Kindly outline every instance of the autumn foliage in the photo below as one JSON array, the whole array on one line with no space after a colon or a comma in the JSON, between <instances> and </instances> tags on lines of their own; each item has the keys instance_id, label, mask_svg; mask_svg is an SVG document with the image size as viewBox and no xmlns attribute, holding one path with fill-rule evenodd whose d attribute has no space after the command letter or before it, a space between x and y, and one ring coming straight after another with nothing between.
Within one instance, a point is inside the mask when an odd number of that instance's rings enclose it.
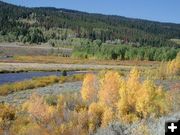
<instances>
[{"instance_id":1,"label":"autumn foliage","mask_svg":"<svg viewBox=\"0 0 180 135\"><path fill-rule=\"evenodd\" d=\"M120 76L118 72L114 71L107 71L104 76L100 78L99 90L98 95L98 99L96 103L91 104L89 109L92 110L92 107L98 110L102 110L97 113L96 116L98 119L96 117L96 122L99 121L98 123L101 123L101 126L105 127L106 126L111 122L116 119L118 119L126 123L133 122L140 119L147 118L151 116L158 117L167 113L168 111L167 103L168 101L167 94L164 89L160 86L156 86L153 81L147 80L141 81L140 78L140 72L135 68L133 68L130 72L129 76L127 78ZM100 106L104 106L100 108Z\"/></svg>"},{"instance_id":2,"label":"autumn foliage","mask_svg":"<svg viewBox=\"0 0 180 135\"><path fill-rule=\"evenodd\" d=\"M82 88L81 93L82 97L84 101L90 103L94 101L96 101L97 97L97 79L95 75L93 74L87 74L84 79Z\"/></svg>"},{"instance_id":3,"label":"autumn foliage","mask_svg":"<svg viewBox=\"0 0 180 135\"><path fill-rule=\"evenodd\" d=\"M81 135L94 134L100 127L105 128L112 122L131 123L144 119L151 117L157 118L169 112L171 98L169 98L168 93L161 86L157 86L153 81L149 80L143 80L141 77L141 72L137 68L133 68L127 76L122 76L119 72L115 71L106 71L100 74L87 74L84 79L80 93L74 92L70 93L64 93L58 96L59 95L49 97L49 98L33 94L20 108L15 111L9 106L4 105L0 106L0 109L5 110L0 112L0 124L5 126L7 129L7 123L10 121L14 121L8 125L9 131L11 135L18 134L22 134L49 135ZM145 131L146 131L146 128L142 127ZM2 132L5 129L1 128Z\"/></svg>"},{"instance_id":4,"label":"autumn foliage","mask_svg":"<svg viewBox=\"0 0 180 135\"><path fill-rule=\"evenodd\" d=\"M120 81L120 76L118 72L113 71L109 71L106 73L105 74L103 78L101 78L100 83L100 89L98 95L99 99L99 103L100 102L105 105L111 107L115 107L117 102L119 98L119 90L121 82Z\"/></svg>"},{"instance_id":5,"label":"autumn foliage","mask_svg":"<svg viewBox=\"0 0 180 135\"><path fill-rule=\"evenodd\" d=\"M173 75L180 74L180 53L178 53L176 59L173 60L168 62L167 67L167 74L169 75Z\"/></svg>"},{"instance_id":6,"label":"autumn foliage","mask_svg":"<svg viewBox=\"0 0 180 135\"><path fill-rule=\"evenodd\" d=\"M123 83L122 87L121 87L119 92L120 96L119 103L118 101L119 118L126 122L132 122L141 118L147 118L151 116L160 116L166 113L167 113L168 109L167 104L167 96L166 92L162 88L155 85L152 81L148 80L146 80L143 82L140 81L140 75L137 69L133 69L131 72L127 81L124 80Z\"/></svg>"},{"instance_id":7,"label":"autumn foliage","mask_svg":"<svg viewBox=\"0 0 180 135\"><path fill-rule=\"evenodd\" d=\"M180 54L179 52L174 60L173 58L173 60L166 63L164 63L162 62L160 66L157 70L157 71L156 75L157 74L159 78L163 79L168 78L172 78L176 76L180 75Z\"/></svg>"},{"instance_id":8,"label":"autumn foliage","mask_svg":"<svg viewBox=\"0 0 180 135\"><path fill-rule=\"evenodd\" d=\"M44 98L36 94L33 94L30 99L23 104L23 110L26 110L30 115L31 113L31 116L40 122L44 122L50 120L52 118L53 114L55 111L54 107L53 106L49 106L44 100Z\"/></svg>"}]
</instances>

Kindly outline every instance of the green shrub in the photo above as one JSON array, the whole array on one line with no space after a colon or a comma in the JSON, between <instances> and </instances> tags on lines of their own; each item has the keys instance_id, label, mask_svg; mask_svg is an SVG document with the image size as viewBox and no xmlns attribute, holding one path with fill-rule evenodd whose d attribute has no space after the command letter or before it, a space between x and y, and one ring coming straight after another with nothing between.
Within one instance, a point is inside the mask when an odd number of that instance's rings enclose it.
<instances>
[{"instance_id":1,"label":"green shrub","mask_svg":"<svg viewBox=\"0 0 180 135\"><path fill-rule=\"evenodd\" d=\"M105 44L99 45L92 43L85 45L77 46L73 51L72 57L78 58L97 59L101 59L126 60L140 60L159 61L166 61L171 60L175 58L177 54L180 49L179 49L164 47L159 48L155 47L133 47L129 45L107 45Z\"/></svg>"}]
</instances>

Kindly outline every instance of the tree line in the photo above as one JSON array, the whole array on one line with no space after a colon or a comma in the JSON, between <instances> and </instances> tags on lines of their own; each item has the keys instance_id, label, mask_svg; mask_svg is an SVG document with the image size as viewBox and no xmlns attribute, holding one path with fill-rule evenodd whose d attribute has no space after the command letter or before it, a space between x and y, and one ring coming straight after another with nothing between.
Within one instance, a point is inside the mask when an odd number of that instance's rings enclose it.
<instances>
[{"instance_id":1,"label":"tree line","mask_svg":"<svg viewBox=\"0 0 180 135\"><path fill-rule=\"evenodd\" d=\"M75 37L80 38L87 38L93 40L99 39L103 42L110 40L120 39L126 43L130 43L139 44L143 46L154 46L158 47L162 46L179 47L176 43L169 39L176 38L180 38L180 25L176 24L166 23L161 23L150 21L135 19L128 18L117 16L111 16L96 14L92 14L76 11L63 9L49 8L29 8L17 6L1 2L0 1L0 31L1 35L7 35L10 33L15 36L16 41L22 35L28 36L30 31L31 27L40 28L40 31L44 31L42 29L48 30L51 28L58 28L69 29L73 31ZM28 38L26 42L31 42L35 43L40 42L45 42L45 39L36 40ZM53 39L49 38L46 40Z\"/></svg>"},{"instance_id":2,"label":"tree line","mask_svg":"<svg viewBox=\"0 0 180 135\"><path fill-rule=\"evenodd\" d=\"M159 47L161 48L153 47L135 47L128 45L115 45L99 44L95 42L89 42L88 44L84 44L79 46L74 49L72 56L78 58L97 59L101 59L126 60L141 60L160 61L168 61L174 59L179 51L180 51L180 49L171 48L167 47Z\"/></svg>"}]
</instances>

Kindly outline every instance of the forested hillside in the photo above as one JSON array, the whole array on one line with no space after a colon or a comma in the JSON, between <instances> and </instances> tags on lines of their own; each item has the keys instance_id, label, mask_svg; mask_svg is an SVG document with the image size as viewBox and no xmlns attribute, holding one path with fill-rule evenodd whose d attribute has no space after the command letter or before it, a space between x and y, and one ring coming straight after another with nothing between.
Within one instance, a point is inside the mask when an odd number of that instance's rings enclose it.
<instances>
[{"instance_id":1,"label":"forested hillside","mask_svg":"<svg viewBox=\"0 0 180 135\"><path fill-rule=\"evenodd\" d=\"M163 46L180 47L177 43L169 39L176 39L180 38L180 24L164 23L150 21L137 19L125 18L125 17L109 15L93 14L82 12L64 9L48 8L32 8L22 7L0 2L0 41L16 41L34 43L49 42L53 45L57 44L59 40L63 41L72 38L89 39L92 41L98 39L102 42L125 44L130 44L136 46L154 46L158 47Z\"/></svg>"}]
</instances>

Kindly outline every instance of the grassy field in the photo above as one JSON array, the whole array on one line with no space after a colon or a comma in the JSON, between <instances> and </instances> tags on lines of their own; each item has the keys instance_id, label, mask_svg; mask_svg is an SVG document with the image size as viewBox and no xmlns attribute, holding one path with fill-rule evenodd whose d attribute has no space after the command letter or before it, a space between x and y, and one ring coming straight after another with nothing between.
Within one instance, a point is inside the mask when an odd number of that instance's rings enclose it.
<instances>
[{"instance_id":1,"label":"grassy field","mask_svg":"<svg viewBox=\"0 0 180 135\"><path fill-rule=\"evenodd\" d=\"M81 59L68 57L54 56L44 56L40 55L42 56L14 56L13 58L7 59L0 59L0 73L17 72L37 71L50 71L69 70L94 70L113 69L129 70L130 69L134 66L136 66L143 69L150 68L155 68L159 66L161 62L151 61L134 61L126 60L128 61L114 60L103 60L85 59Z\"/></svg>"},{"instance_id":2,"label":"grassy field","mask_svg":"<svg viewBox=\"0 0 180 135\"><path fill-rule=\"evenodd\" d=\"M0 55L1 57L14 56L18 55L23 56L35 56L39 55L46 56L56 55L63 56L70 56L72 51L72 49L65 48L59 47L60 48L56 47L53 47L48 44L38 45L37 44L31 45L20 43L16 43L17 42L13 43L0 43Z\"/></svg>"},{"instance_id":3,"label":"grassy field","mask_svg":"<svg viewBox=\"0 0 180 135\"><path fill-rule=\"evenodd\" d=\"M137 66L155 66L159 64L161 62L153 61L134 61L128 60L124 61L118 60L102 60L86 59L77 59L69 57L65 57L49 56L15 56L12 60L12 62L17 62L34 63L52 63L69 64L95 64L112 65L119 65L132 66L136 65Z\"/></svg>"},{"instance_id":4,"label":"grassy field","mask_svg":"<svg viewBox=\"0 0 180 135\"><path fill-rule=\"evenodd\" d=\"M108 65L90 64L63 64L45 63L0 63L0 72L2 73L6 73L11 72L9 73L18 72L36 71L64 71L62 70L71 71L96 71L110 69L125 71L129 71L130 69L134 67L135 66L121 65ZM145 70L149 69L156 68L156 66L136 66L137 68L141 70Z\"/></svg>"}]
</instances>

